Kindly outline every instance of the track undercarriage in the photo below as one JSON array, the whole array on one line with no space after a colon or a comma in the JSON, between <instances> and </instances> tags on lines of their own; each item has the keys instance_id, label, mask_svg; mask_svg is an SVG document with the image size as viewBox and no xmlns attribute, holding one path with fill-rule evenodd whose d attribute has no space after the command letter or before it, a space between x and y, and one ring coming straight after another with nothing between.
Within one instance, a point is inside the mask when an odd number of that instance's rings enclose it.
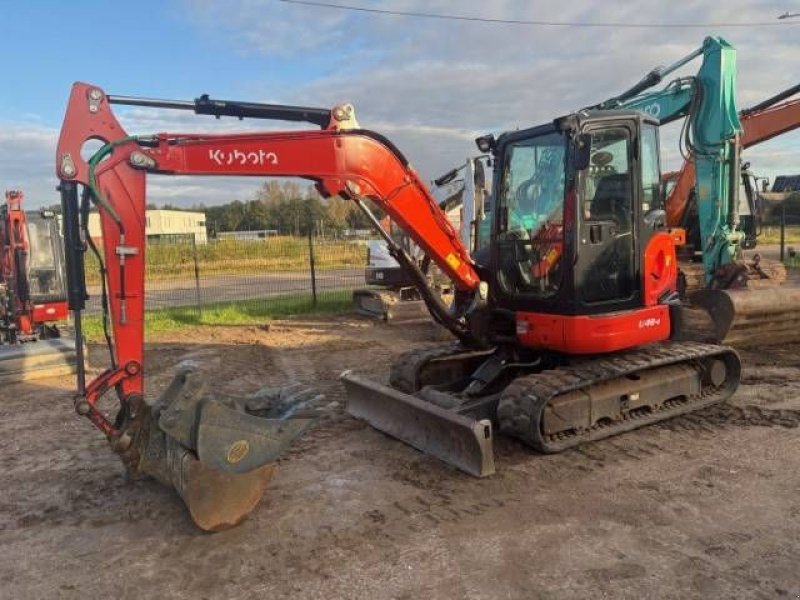
<instances>
[{"instance_id":1,"label":"track undercarriage","mask_svg":"<svg viewBox=\"0 0 800 600\"><path fill-rule=\"evenodd\" d=\"M493 426L543 453L558 452L584 442L601 439L724 401L732 395L740 380L739 356L730 348L694 342L666 342L598 357L531 356L528 360L511 359L500 350L468 351L456 344L413 351L402 356L391 371L390 386L380 385L347 371L342 377L350 396L348 410L386 433L479 477L493 473L492 436Z\"/></svg>"}]
</instances>

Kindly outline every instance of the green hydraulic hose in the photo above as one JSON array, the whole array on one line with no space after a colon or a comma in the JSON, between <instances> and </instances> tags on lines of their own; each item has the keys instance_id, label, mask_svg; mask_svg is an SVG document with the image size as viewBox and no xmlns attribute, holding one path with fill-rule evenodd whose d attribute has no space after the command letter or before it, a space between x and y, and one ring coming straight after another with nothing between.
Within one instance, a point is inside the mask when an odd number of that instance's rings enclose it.
<instances>
[{"instance_id":1,"label":"green hydraulic hose","mask_svg":"<svg viewBox=\"0 0 800 600\"><path fill-rule=\"evenodd\" d=\"M95 204L101 206L112 218L117 224L121 232L124 232L124 228L121 218L116 210L103 197L98 187L95 172L98 164L118 146L131 141L138 141L143 138L139 136L126 136L104 145L88 160L88 187Z\"/></svg>"}]
</instances>

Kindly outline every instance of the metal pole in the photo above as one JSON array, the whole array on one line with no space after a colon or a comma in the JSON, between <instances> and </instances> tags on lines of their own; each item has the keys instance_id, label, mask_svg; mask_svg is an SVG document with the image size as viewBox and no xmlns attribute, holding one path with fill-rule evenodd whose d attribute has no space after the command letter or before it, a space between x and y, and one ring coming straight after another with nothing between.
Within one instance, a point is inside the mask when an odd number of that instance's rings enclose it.
<instances>
[{"instance_id":1,"label":"metal pole","mask_svg":"<svg viewBox=\"0 0 800 600\"><path fill-rule=\"evenodd\" d=\"M196 301L198 312L198 318L202 320L202 308L200 288L199 266L196 237L195 234L192 234L193 257L194 263L195 287L196 297Z\"/></svg>"},{"instance_id":2,"label":"metal pole","mask_svg":"<svg viewBox=\"0 0 800 600\"><path fill-rule=\"evenodd\" d=\"M780 261L783 262L785 258L785 233L786 211L785 207L787 202L783 201L781 204L780 232Z\"/></svg>"},{"instance_id":3,"label":"metal pole","mask_svg":"<svg viewBox=\"0 0 800 600\"><path fill-rule=\"evenodd\" d=\"M317 293L316 282L315 263L315 259L313 241L313 237L310 229L308 235L309 250L310 266L311 276L312 292L313 306L316 307L317 305Z\"/></svg>"}]
</instances>

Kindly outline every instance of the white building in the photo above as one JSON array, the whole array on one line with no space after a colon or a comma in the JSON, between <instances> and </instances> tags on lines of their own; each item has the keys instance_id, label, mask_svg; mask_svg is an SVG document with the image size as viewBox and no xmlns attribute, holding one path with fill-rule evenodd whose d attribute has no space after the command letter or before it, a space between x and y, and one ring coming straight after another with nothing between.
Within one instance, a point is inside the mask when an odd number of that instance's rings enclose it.
<instances>
[{"instance_id":1,"label":"white building","mask_svg":"<svg viewBox=\"0 0 800 600\"><path fill-rule=\"evenodd\" d=\"M188 236L193 235L196 243L203 244L207 243L206 221L204 212L196 212L158 209L147 209L146 214L146 223L145 232L148 240L157 240L177 236ZM101 236L100 220L97 211L89 214L89 222L88 227L90 236L95 240L99 240Z\"/></svg>"},{"instance_id":2,"label":"white building","mask_svg":"<svg viewBox=\"0 0 800 600\"><path fill-rule=\"evenodd\" d=\"M219 232L216 239L223 240L252 241L258 241L273 237L278 236L279 232L275 229L266 229L264 230L238 231L228 232Z\"/></svg>"}]
</instances>

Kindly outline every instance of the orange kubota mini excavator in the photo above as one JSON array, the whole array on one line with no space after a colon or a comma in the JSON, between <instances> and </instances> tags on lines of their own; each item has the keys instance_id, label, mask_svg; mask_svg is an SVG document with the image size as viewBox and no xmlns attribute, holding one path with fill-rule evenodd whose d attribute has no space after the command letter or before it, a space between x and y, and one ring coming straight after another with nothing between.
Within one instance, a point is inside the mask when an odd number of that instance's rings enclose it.
<instances>
[{"instance_id":1,"label":"orange kubota mini excavator","mask_svg":"<svg viewBox=\"0 0 800 600\"><path fill-rule=\"evenodd\" d=\"M74 340L62 336L61 324L68 319L63 250L58 221L51 211L25 211L22 206L24 197L21 191L14 190L5 192L5 204L0 207L0 382L5 383L75 373L76 361Z\"/></svg>"},{"instance_id":2,"label":"orange kubota mini excavator","mask_svg":"<svg viewBox=\"0 0 800 600\"><path fill-rule=\"evenodd\" d=\"M541 451L552 452L692 411L729 398L740 381L740 361L734 350L714 344L674 341L680 330L681 305L676 293L677 263L673 238L663 230L663 212L650 204L659 185L658 120L642 112L622 109L584 110L536 127L478 139L480 148L494 156L493 234L486 255L473 259L404 155L384 136L358 127L351 105L322 109L213 100L205 96L191 102L112 96L93 84L74 84L56 154L65 223L70 300L79 332L84 298L80 225L92 201L100 210L113 339L111 367L87 386L80 370L74 406L105 434L132 474L148 474L176 487L199 526L210 530L236 524L252 510L265 485L262 473L307 423L293 402L273 397L260 404L211 397L199 372L184 368L157 402L145 401L143 361L145 183L148 175L232 175L304 177L315 182L323 196L340 195L355 202L381 231L395 259L410 273L434 318L459 341L406 354L393 368L389 387L348 371L341 376L348 391L348 410L382 430L477 476L493 473L493 426ZM172 133L130 137L110 110L115 103L188 110L207 115L311 122L321 129L224 134ZM364 203L368 198L399 224L454 283L454 302L449 308L432 292L416 263L384 231ZM731 47L709 38L701 51L706 71L729 69L734 59ZM715 142L720 162L735 158L729 147L737 133L734 111ZM700 101L718 106L731 101L732 86L708 85ZM98 399L113 388L121 404L116 418L108 419L98 407ZM106 143L89 161L81 158L81 147L92 138ZM731 181L724 171L714 171L723 183Z\"/></svg>"}]
</instances>

